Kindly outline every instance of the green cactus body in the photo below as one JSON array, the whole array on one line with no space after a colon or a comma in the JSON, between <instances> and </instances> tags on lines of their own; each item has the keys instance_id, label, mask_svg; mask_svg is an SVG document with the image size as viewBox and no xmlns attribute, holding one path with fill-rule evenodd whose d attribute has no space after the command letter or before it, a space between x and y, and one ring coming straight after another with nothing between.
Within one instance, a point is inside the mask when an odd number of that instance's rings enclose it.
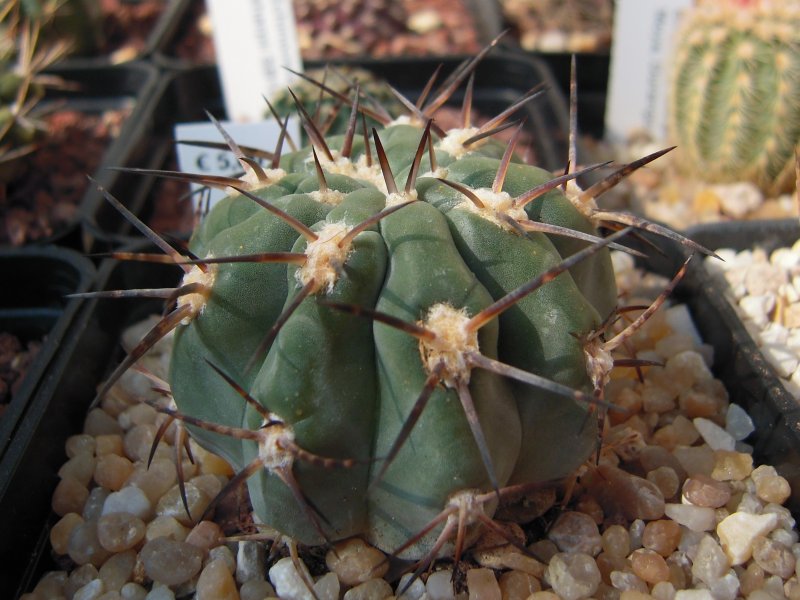
<instances>
[{"instance_id":1,"label":"green cactus body","mask_svg":"<svg viewBox=\"0 0 800 600\"><path fill-rule=\"evenodd\" d=\"M680 154L680 163L687 172L703 180L717 182L751 181L770 194L788 190L794 181L795 150L800 142L800 34L800 9L795 3L753 0L748 2L708 3L691 10L678 37L670 94L670 132Z\"/></svg>"},{"instance_id":2,"label":"green cactus body","mask_svg":"<svg viewBox=\"0 0 800 600\"><path fill-rule=\"evenodd\" d=\"M541 219L591 232L591 223L556 189L519 208L511 200L550 178L543 170L519 163L510 164L501 192L491 191L505 147L489 139L463 147L471 132L450 134L435 144L437 170L411 179L412 187L403 191L408 171L431 164L421 124L403 121L377 131L383 152L371 151L373 165L366 164L364 139L355 139L349 158L315 148L326 178L318 178L309 147L284 157L268 179L249 190L310 228L305 232L241 194L233 194L214 207L189 244L199 258L241 256L269 252L292 252L289 263L222 262L191 268L183 283L199 283L203 291L178 300L186 320L177 329L170 384L179 412L213 423L253 432L246 440L191 426L201 443L222 453L237 469L245 469L255 514L261 521L309 545L360 534L388 552L400 548L460 494L483 494L507 485L538 482L566 476L587 459L596 444L597 428L586 403L512 380L473 360L478 355L554 381L570 389L592 392L581 338L598 329L614 307L616 292L608 251L600 249L582 264L548 282L505 311L474 325L470 319L589 243L518 231L503 219ZM402 556L417 558L436 550L440 525L404 548ZM399 191L388 190L375 156L384 152ZM485 201L482 210L439 178L466 186ZM268 348L247 368L267 332L282 318L284 322ZM247 403L218 373L222 372L237 382L258 405ZM396 442L416 410L418 417L403 444ZM492 498L482 508L490 517L496 504ZM425 388L430 392L423 409L418 402ZM342 138L330 138L329 148L339 148ZM348 231L376 215L354 234Z\"/></svg>"},{"instance_id":3,"label":"green cactus body","mask_svg":"<svg viewBox=\"0 0 800 600\"><path fill-rule=\"evenodd\" d=\"M439 389L435 391L411 436L381 481L374 486L370 499L370 536L379 547L398 547L440 512L451 493L464 489L487 489L489 479L454 389ZM390 253L389 275L377 305L378 310L411 322L419 321L433 306L445 304L473 315L492 303L492 298L466 264L455 246L446 220L436 208L422 201L384 219L381 224L381 231ZM406 334L377 324L374 333L378 356L379 406L375 453L385 457L419 395L428 374L421 362L418 342ZM520 426L514 401L506 382L494 374L474 370L469 382L471 394L486 434L494 470L501 485L507 481L519 454ZM497 354L497 328L494 322L490 327L482 328L478 342L484 355L494 358ZM430 264L430 257L436 257L435 264Z\"/></svg>"}]
</instances>

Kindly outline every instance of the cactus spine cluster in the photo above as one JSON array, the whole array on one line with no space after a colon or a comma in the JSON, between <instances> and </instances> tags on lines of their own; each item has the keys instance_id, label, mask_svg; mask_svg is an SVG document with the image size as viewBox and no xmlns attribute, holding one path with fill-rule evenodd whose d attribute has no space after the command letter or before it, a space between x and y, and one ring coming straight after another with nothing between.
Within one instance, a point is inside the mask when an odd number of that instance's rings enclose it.
<instances>
[{"instance_id":1,"label":"cactus spine cluster","mask_svg":"<svg viewBox=\"0 0 800 600\"><path fill-rule=\"evenodd\" d=\"M673 140L679 147L680 163L688 173L711 182L751 181L770 194L788 190L794 178L795 151L800 141L800 26L800 7L797 3L766 0L717 0L703 3L688 11L684 24L677 38L670 94L670 127Z\"/></svg>"},{"instance_id":2,"label":"cactus spine cluster","mask_svg":"<svg viewBox=\"0 0 800 600\"><path fill-rule=\"evenodd\" d=\"M324 137L302 104L297 107L312 145L281 156L281 139L269 166L261 166L244 148L228 143L249 172L243 179L156 172L227 189L230 194L212 209L194 233L187 251L180 252L138 224L184 272L182 283L168 294L170 310L111 376L98 397L158 339L176 330L169 383L176 407L160 409L184 424L199 443L225 456L238 471L223 493L247 481L256 518L302 543L316 545L358 534L398 556L429 561L442 552L459 553L479 527L494 527L491 517L503 497L572 474L596 449L603 388L615 361L610 353L626 336L603 340L604 324L616 315L616 286L608 249L632 225L662 233L663 229L630 216L598 210L594 198L656 154L621 168L582 193L572 183L580 170L556 177L513 156L518 133L505 145L491 139L521 104L537 97L539 87L480 128L470 125L472 79L478 55L432 92L432 80L416 103L402 99L410 114L393 120L360 106L357 88L352 100L350 124L344 135ZM464 82L466 86L462 128L442 132L434 114ZM362 110L383 125L356 134ZM598 238L598 226L623 229L609 238ZM106 192L107 198L124 212L120 203ZM118 253L119 258L152 258Z\"/></svg>"}]
</instances>

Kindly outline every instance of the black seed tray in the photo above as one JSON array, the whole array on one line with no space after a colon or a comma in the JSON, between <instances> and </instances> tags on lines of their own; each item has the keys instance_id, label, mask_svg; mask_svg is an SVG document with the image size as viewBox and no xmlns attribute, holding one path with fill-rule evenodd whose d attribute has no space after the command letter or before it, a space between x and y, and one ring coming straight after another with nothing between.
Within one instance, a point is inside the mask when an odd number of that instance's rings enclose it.
<instances>
[{"instance_id":1,"label":"black seed tray","mask_svg":"<svg viewBox=\"0 0 800 600\"><path fill-rule=\"evenodd\" d=\"M0 558L0 598L14 598L33 586L44 571L57 568L49 550L49 528L56 520L51 511L51 497L58 480L57 472L65 461L64 444L69 436L80 432L89 406L96 392L96 387L110 373L109 369L121 359L120 335L124 328L159 310L161 304L138 301L93 299L68 305L74 317L67 331L61 334L59 346L31 400L23 419L16 428L12 444L0 459ZM95 280L97 289L174 286L180 273L176 267L105 261L98 270ZM52 300L72 290L54 286ZM86 270L92 274L95 268L87 260ZM35 264L24 265L19 261L19 267L41 268ZM0 259L0 272L7 265ZM66 278L62 276L52 278L57 282Z\"/></svg>"},{"instance_id":2,"label":"black seed tray","mask_svg":"<svg viewBox=\"0 0 800 600\"><path fill-rule=\"evenodd\" d=\"M172 0L169 9L169 15L165 14L159 25L152 56L154 61L165 69L176 70L196 67L205 64L202 59L188 59L178 56L175 47L186 32L197 28L197 20L206 11L203 0ZM480 46L486 45L502 32L502 18L494 0L464 0L464 9L472 15L477 41ZM372 57L364 55L350 57L355 60L368 60ZM306 68L315 61L304 61ZM395 57L385 57L390 60Z\"/></svg>"},{"instance_id":3,"label":"black seed tray","mask_svg":"<svg viewBox=\"0 0 800 600\"><path fill-rule=\"evenodd\" d=\"M38 112L56 112L68 109L92 115L100 115L109 110L128 109L130 113L122 125L118 136L110 142L99 164L90 175L106 188L111 187L118 175L107 167L136 160L136 153L142 145L139 139L145 132L142 127L142 123L150 113L148 106L157 85L159 74L154 66L143 63L135 63L130 65L114 67L88 67L64 65L53 68L46 73L62 78L66 85L63 89L51 89L35 109L34 115ZM53 244L82 250L81 223L87 214L92 214L103 197L93 185L88 185L82 197L74 218L48 237L33 241L28 245L48 245ZM11 247L0 245L0 249Z\"/></svg>"},{"instance_id":4,"label":"black seed tray","mask_svg":"<svg viewBox=\"0 0 800 600\"><path fill-rule=\"evenodd\" d=\"M514 118L525 119L525 128L533 142L531 162L553 171L563 169L566 161L568 122L565 101L545 66L537 60L497 50L485 58L477 68L474 93L474 108L487 116L498 114L539 82L548 86L544 93L521 108ZM162 169L174 159L174 139L172 134L175 123L207 120L205 109L218 117L224 117L219 80L215 66L207 66L178 71L164 81L136 139L137 146L130 154L133 159L118 166ZM407 58L394 60L340 61L331 64L358 66L374 72L412 100L418 97L427 78L441 64L443 68L439 82L461 63L460 58L436 59ZM109 204L101 202L85 215L84 233L88 246L100 252L131 242L132 226ZM131 173L116 173L116 180L110 191L144 221L148 221L154 211L153 191L155 178ZM458 92L450 104L459 107L463 96ZM308 69L323 66L323 63L309 63ZM184 235L188 232L170 232Z\"/></svg>"},{"instance_id":5,"label":"black seed tray","mask_svg":"<svg viewBox=\"0 0 800 600\"><path fill-rule=\"evenodd\" d=\"M4 292L0 298L0 330L17 336L24 346L30 341L41 340L41 346L0 418L0 458L4 457L12 441L17 444L16 433L41 387L45 386L50 376L49 367L58 360L68 336L69 329L80 308L80 301L64 298L68 294L88 291L93 283L95 271L90 261L75 251L53 246L0 251L0 278L4 283Z\"/></svg>"}]
</instances>

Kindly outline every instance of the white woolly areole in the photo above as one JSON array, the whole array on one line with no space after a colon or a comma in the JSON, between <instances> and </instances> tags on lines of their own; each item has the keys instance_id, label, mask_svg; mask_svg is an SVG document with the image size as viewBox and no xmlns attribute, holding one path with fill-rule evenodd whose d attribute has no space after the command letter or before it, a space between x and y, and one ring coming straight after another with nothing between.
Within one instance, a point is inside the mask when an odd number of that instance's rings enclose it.
<instances>
[{"instance_id":1,"label":"white woolly areole","mask_svg":"<svg viewBox=\"0 0 800 600\"><path fill-rule=\"evenodd\" d=\"M423 177L439 178L446 179L449 174L449 170L447 167L439 166L434 170L428 171L420 176L420 178Z\"/></svg>"},{"instance_id":2,"label":"white woolly areole","mask_svg":"<svg viewBox=\"0 0 800 600\"><path fill-rule=\"evenodd\" d=\"M588 218L592 216L594 212L598 210L598 207L593 197L581 198L583 191L574 179L568 181L566 187L565 195L579 212Z\"/></svg>"},{"instance_id":3,"label":"white woolly areole","mask_svg":"<svg viewBox=\"0 0 800 600\"><path fill-rule=\"evenodd\" d=\"M436 148L445 152L457 159L471 152L471 148L466 147L464 144L465 141L479 133L479 128L474 127L468 128L456 128L449 130L444 138L442 138ZM471 145L472 148L479 146L482 141L478 141Z\"/></svg>"},{"instance_id":4,"label":"white woolly areole","mask_svg":"<svg viewBox=\"0 0 800 600\"><path fill-rule=\"evenodd\" d=\"M408 115L400 115L386 125L385 128L389 128L396 125L412 125L412 118Z\"/></svg>"},{"instance_id":5,"label":"white woolly areole","mask_svg":"<svg viewBox=\"0 0 800 600\"><path fill-rule=\"evenodd\" d=\"M517 232L508 222L499 217L505 215L517 222L528 219L523 207L514 207L514 198L505 191L495 192L488 188L479 188L472 191L485 206L482 208L477 206L467 198L457 207L472 212L508 231Z\"/></svg>"},{"instance_id":6,"label":"white woolly areole","mask_svg":"<svg viewBox=\"0 0 800 600\"><path fill-rule=\"evenodd\" d=\"M340 248L339 243L351 229L343 222L325 224L323 228L317 232L318 238L308 243L305 251L306 261L296 272L297 281L304 286L313 279L316 285L314 290L325 289L326 293L331 292L345 263L350 250L349 243Z\"/></svg>"},{"instance_id":7,"label":"white woolly areole","mask_svg":"<svg viewBox=\"0 0 800 600\"><path fill-rule=\"evenodd\" d=\"M481 494L480 490L474 489L460 490L451 495L447 501L446 508L455 509L447 518L447 524L458 525L459 519L463 519L463 525L469 526L475 524L481 516L488 516L482 502L478 500L477 496Z\"/></svg>"},{"instance_id":8,"label":"white woolly areole","mask_svg":"<svg viewBox=\"0 0 800 600\"><path fill-rule=\"evenodd\" d=\"M466 354L479 351L477 331L469 330L467 326L470 319L465 309L457 309L445 303L439 303L431 306L426 317L419 325L435 334L434 340L421 339L420 344L420 350L423 362L428 372L432 372L439 364L443 365L442 380L448 387L455 387L457 381L469 382L471 368L467 361Z\"/></svg>"},{"instance_id":9,"label":"white woolly areole","mask_svg":"<svg viewBox=\"0 0 800 600\"><path fill-rule=\"evenodd\" d=\"M317 156L321 166L330 173L342 175L371 183L381 190L385 191L386 189L381 170L379 164L375 163L371 165L367 165L366 156L362 154L355 162L348 157L342 156L337 150L330 150L334 160L329 160L326 156L318 154ZM313 156L306 160L313 163Z\"/></svg>"},{"instance_id":10,"label":"white woolly areole","mask_svg":"<svg viewBox=\"0 0 800 600\"><path fill-rule=\"evenodd\" d=\"M394 206L395 205L417 200L418 195L416 190L413 189L408 192L402 191L389 194L386 195L386 207Z\"/></svg>"},{"instance_id":11,"label":"white woolly areole","mask_svg":"<svg viewBox=\"0 0 800 600\"><path fill-rule=\"evenodd\" d=\"M185 286L191 284L200 284L202 287L202 291L188 294L180 296L177 301L178 308L189 305L191 310L189 315L180 322L184 325L188 325L192 319L203 312L209 295L213 287L218 266L214 264L208 264L205 271L195 264L183 277L181 286ZM210 254L205 258L213 258Z\"/></svg>"},{"instance_id":12,"label":"white woolly areole","mask_svg":"<svg viewBox=\"0 0 800 600\"><path fill-rule=\"evenodd\" d=\"M593 384L596 389L602 389L607 385L610 380L610 374L614 365L614 360L610 351L605 348L600 337L589 341L584 348L585 362L588 374Z\"/></svg>"},{"instance_id":13,"label":"white woolly areole","mask_svg":"<svg viewBox=\"0 0 800 600\"><path fill-rule=\"evenodd\" d=\"M275 168L273 169L264 169L264 173L266 174L267 180L263 181L259 179L255 171L248 169L240 178L242 184L240 187L248 191L254 191L266 187L279 181L287 175L286 171L281 168ZM225 190L228 195L239 195L239 192L233 188L229 187Z\"/></svg>"},{"instance_id":14,"label":"white woolly areole","mask_svg":"<svg viewBox=\"0 0 800 600\"><path fill-rule=\"evenodd\" d=\"M312 191L307 194L314 200L321 203L333 206L338 206L346 196L345 193L337 190L329 189L324 191L319 190Z\"/></svg>"},{"instance_id":15,"label":"white woolly areole","mask_svg":"<svg viewBox=\"0 0 800 600\"><path fill-rule=\"evenodd\" d=\"M270 471L284 469L290 469L294 460L294 453L288 450L295 446L295 436L293 431L288 425L282 424L273 424L259 430L261 433L261 438L258 443L258 456L264 468Z\"/></svg>"}]
</instances>

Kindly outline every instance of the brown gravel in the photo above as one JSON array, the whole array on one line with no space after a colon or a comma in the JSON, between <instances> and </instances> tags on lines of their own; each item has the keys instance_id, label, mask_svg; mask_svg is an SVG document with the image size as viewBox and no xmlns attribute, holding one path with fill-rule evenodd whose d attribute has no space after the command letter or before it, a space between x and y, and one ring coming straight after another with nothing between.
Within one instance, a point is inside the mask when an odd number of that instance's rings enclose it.
<instances>
[{"instance_id":1,"label":"brown gravel","mask_svg":"<svg viewBox=\"0 0 800 600\"><path fill-rule=\"evenodd\" d=\"M7 332L0 332L0 417L23 381L28 368L41 348L42 340L34 340L24 343L14 334Z\"/></svg>"}]
</instances>

